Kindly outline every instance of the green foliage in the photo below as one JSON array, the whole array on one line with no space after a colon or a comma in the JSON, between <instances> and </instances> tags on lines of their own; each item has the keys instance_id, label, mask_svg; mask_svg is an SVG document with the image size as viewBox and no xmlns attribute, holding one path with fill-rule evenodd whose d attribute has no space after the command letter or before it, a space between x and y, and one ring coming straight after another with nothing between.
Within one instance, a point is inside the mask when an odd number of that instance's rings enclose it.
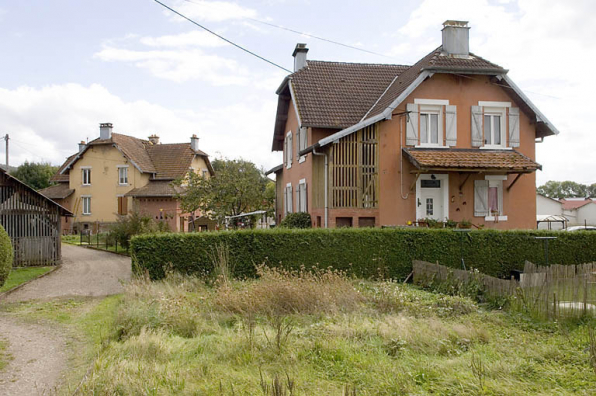
<instances>
[{"instance_id":1,"label":"green foliage","mask_svg":"<svg viewBox=\"0 0 596 396\"><path fill-rule=\"evenodd\" d=\"M30 163L26 161L10 174L32 188L38 190L51 186L50 179L57 171L59 168L48 163L36 163L32 162Z\"/></svg>"},{"instance_id":2,"label":"green foliage","mask_svg":"<svg viewBox=\"0 0 596 396\"><path fill-rule=\"evenodd\" d=\"M547 183L537 188L537 192L547 197L556 199L567 198L578 198L589 197L596 198L596 182L590 185L586 185L570 181L565 181L561 182L557 181L548 181Z\"/></svg>"},{"instance_id":3,"label":"green foliage","mask_svg":"<svg viewBox=\"0 0 596 396\"><path fill-rule=\"evenodd\" d=\"M312 227L312 223L310 214L306 212L299 212L295 213L291 213L287 214L280 224L280 227L284 228L288 228L307 229Z\"/></svg>"},{"instance_id":4,"label":"green foliage","mask_svg":"<svg viewBox=\"0 0 596 396\"><path fill-rule=\"evenodd\" d=\"M596 233L582 232L477 230L470 232L468 238L450 229L381 229L377 228L355 229L319 229L303 230L282 228L270 230L249 230L208 233L147 235L133 238L131 244L131 254L138 270L142 272L146 269L152 278L157 279L164 277L164 266L171 264L174 270L190 274L202 274L213 270L209 254L217 244L224 243L229 247L231 264L235 269L235 276L255 277L255 265L263 263L297 269L302 265L309 267L318 263L323 269L330 266L364 278L377 276L381 272L388 278L403 279L411 272L413 259L435 262L455 268L461 268L460 248L468 267L477 268L480 272L497 277L508 277L511 270L522 270L525 260L541 264L545 261L543 240L535 240L535 236L557 236L549 242L549 263L578 264L596 261Z\"/></svg>"},{"instance_id":5,"label":"green foliage","mask_svg":"<svg viewBox=\"0 0 596 396\"><path fill-rule=\"evenodd\" d=\"M110 234L117 242L127 250L129 247L131 238L136 235L166 232L170 231L168 223L164 221L155 222L151 216L141 214L137 211L129 212L129 215L119 217L116 223L110 227Z\"/></svg>"},{"instance_id":6,"label":"green foliage","mask_svg":"<svg viewBox=\"0 0 596 396\"><path fill-rule=\"evenodd\" d=\"M53 267L26 267L24 268L17 268L12 270L3 286L0 286L0 293L7 291L22 284L38 277L50 271Z\"/></svg>"},{"instance_id":7,"label":"green foliage","mask_svg":"<svg viewBox=\"0 0 596 396\"><path fill-rule=\"evenodd\" d=\"M13 261L14 254L12 245L9 237L4 228L0 224L0 287L4 284L11 270Z\"/></svg>"},{"instance_id":8,"label":"green foliage","mask_svg":"<svg viewBox=\"0 0 596 396\"><path fill-rule=\"evenodd\" d=\"M212 164L216 175L207 178L191 171L187 178L174 181L178 185L186 184L185 192L177 196L180 200L183 211L188 212L193 212L200 209L203 213L207 213L209 217L223 223L226 216L232 216L263 209L268 210L272 209L272 200L266 197L266 187L269 181L252 162L241 160L216 159Z\"/></svg>"}]
</instances>

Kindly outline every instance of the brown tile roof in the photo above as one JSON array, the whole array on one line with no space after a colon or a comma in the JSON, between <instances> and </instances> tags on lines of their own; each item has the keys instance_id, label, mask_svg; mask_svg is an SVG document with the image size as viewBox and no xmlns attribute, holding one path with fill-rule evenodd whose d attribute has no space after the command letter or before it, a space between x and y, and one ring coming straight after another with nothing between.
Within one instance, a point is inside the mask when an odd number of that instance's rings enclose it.
<instances>
[{"instance_id":1,"label":"brown tile roof","mask_svg":"<svg viewBox=\"0 0 596 396\"><path fill-rule=\"evenodd\" d=\"M294 89L294 95L303 126L325 127L341 129L357 123L371 107L395 78L409 66L397 65L309 61L306 67L290 75L291 82Z\"/></svg>"},{"instance_id":2,"label":"brown tile roof","mask_svg":"<svg viewBox=\"0 0 596 396\"><path fill-rule=\"evenodd\" d=\"M74 189L69 189L68 183L60 183L60 184L48 187L38 191L43 195L48 198L53 200L58 199L63 199L69 196L74 193Z\"/></svg>"},{"instance_id":3,"label":"brown tile roof","mask_svg":"<svg viewBox=\"0 0 596 396\"><path fill-rule=\"evenodd\" d=\"M155 179L175 179L185 174L189 169L195 154L198 154L207 157L205 153L201 151L196 153L192 150L189 143L182 143L178 144L166 144L150 145L145 148L156 171Z\"/></svg>"},{"instance_id":4,"label":"brown tile roof","mask_svg":"<svg viewBox=\"0 0 596 396\"><path fill-rule=\"evenodd\" d=\"M184 191L183 187L174 186L171 181L150 181L148 184L142 187L133 189L124 196L139 197L173 197L178 194Z\"/></svg>"},{"instance_id":5,"label":"brown tile roof","mask_svg":"<svg viewBox=\"0 0 596 396\"><path fill-rule=\"evenodd\" d=\"M156 179L163 179L172 180L182 176L187 172L190 167L195 154L204 157L210 172L213 176L214 172L206 153L200 150L195 152L191 148L190 143L168 144L162 144L154 145L147 140L140 139L130 136L116 133L112 133L112 138L103 140L96 139L88 143L87 147L98 145L114 145L136 166L143 172L154 174ZM69 157L60 168L57 174L53 176L51 180L57 182L68 182L68 169L63 174L59 174L68 166L75 163L79 152Z\"/></svg>"},{"instance_id":6,"label":"brown tile roof","mask_svg":"<svg viewBox=\"0 0 596 396\"><path fill-rule=\"evenodd\" d=\"M458 58L444 54L441 45L402 73L399 76L387 89L366 115L366 119L370 118L381 113L403 92L410 86L423 70L442 70L454 72L461 71L462 73L471 71L482 72L506 73L508 71L501 67L471 53L468 58Z\"/></svg>"},{"instance_id":7,"label":"brown tile roof","mask_svg":"<svg viewBox=\"0 0 596 396\"><path fill-rule=\"evenodd\" d=\"M470 149L435 149L403 148L404 152L416 168L423 170L456 169L467 170L487 170L504 171L513 173L522 172L531 172L542 168L539 164L515 150L492 150Z\"/></svg>"},{"instance_id":8,"label":"brown tile roof","mask_svg":"<svg viewBox=\"0 0 596 396\"><path fill-rule=\"evenodd\" d=\"M69 156L65 161L60 167L55 175L53 175L50 179L51 182L69 182L69 174L70 173L66 172L62 175L61 173L71 161L75 158L76 154L72 154L74 155Z\"/></svg>"},{"instance_id":9,"label":"brown tile roof","mask_svg":"<svg viewBox=\"0 0 596 396\"><path fill-rule=\"evenodd\" d=\"M562 208L565 210L577 209L591 203L595 203L592 199L588 198L584 198L586 199L576 199L578 200L572 199L571 200L565 199L561 199L560 201L562 204Z\"/></svg>"}]
</instances>

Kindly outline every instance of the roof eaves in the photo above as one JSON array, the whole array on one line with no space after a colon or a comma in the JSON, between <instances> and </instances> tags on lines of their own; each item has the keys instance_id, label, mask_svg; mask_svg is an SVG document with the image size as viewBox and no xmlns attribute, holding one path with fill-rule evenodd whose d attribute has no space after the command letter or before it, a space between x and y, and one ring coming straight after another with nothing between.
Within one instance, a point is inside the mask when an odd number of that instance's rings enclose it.
<instances>
[{"instance_id":1,"label":"roof eaves","mask_svg":"<svg viewBox=\"0 0 596 396\"><path fill-rule=\"evenodd\" d=\"M361 119L360 122L364 121L366 118L378 103L381 99L387 92L399 77L399 74L397 74L383 92L365 114Z\"/></svg>"},{"instance_id":2,"label":"roof eaves","mask_svg":"<svg viewBox=\"0 0 596 396\"><path fill-rule=\"evenodd\" d=\"M283 164L279 164L281 165L276 166L265 172L265 174L266 176L273 173L277 173L279 171L283 169Z\"/></svg>"},{"instance_id":3,"label":"roof eaves","mask_svg":"<svg viewBox=\"0 0 596 396\"><path fill-rule=\"evenodd\" d=\"M115 143L111 144L124 156L136 167L139 172L144 173L154 173L152 172L145 172L136 164L134 160L125 154L121 148Z\"/></svg>"},{"instance_id":4,"label":"roof eaves","mask_svg":"<svg viewBox=\"0 0 596 396\"><path fill-rule=\"evenodd\" d=\"M557 129L531 101L512 80L505 74L501 74L499 77L505 81L516 93L530 108L536 115L538 122L542 122L550 132L555 135L559 135L559 131Z\"/></svg>"},{"instance_id":5,"label":"roof eaves","mask_svg":"<svg viewBox=\"0 0 596 396\"><path fill-rule=\"evenodd\" d=\"M289 88L291 99L296 115L298 122L298 126L301 127L302 123L298 106L298 102L295 99L294 88L291 79L289 81Z\"/></svg>"},{"instance_id":6,"label":"roof eaves","mask_svg":"<svg viewBox=\"0 0 596 396\"><path fill-rule=\"evenodd\" d=\"M421 70L435 73L456 74L468 74L491 75L504 75L509 72L507 69L499 68L485 69L481 68L475 68L443 67L434 67L430 66L432 67L422 68Z\"/></svg>"}]
</instances>

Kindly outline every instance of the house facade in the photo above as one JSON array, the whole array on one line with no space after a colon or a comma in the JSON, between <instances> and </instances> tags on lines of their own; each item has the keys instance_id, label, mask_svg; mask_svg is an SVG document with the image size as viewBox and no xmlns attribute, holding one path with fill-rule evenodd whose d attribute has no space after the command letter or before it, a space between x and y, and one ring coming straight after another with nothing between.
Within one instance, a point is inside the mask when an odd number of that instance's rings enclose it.
<instances>
[{"instance_id":1,"label":"house facade","mask_svg":"<svg viewBox=\"0 0 596 396\"><path fill-rule=\"evenodd\" d=\"M591 198L564 198L560 200L562 207L562 214L569 219L569 226L596 226L596 201Z\"/></svg>"},{"instance_id":2,"label":"house facade","mask_svg":"<svg viewBox=\"0 0 596 396\"><path fill-rule=\"evenodd\" d=\"M314 227L340 227L397 226L432 220L468 221L477 226L502 229L536 228L535 172L542 168L535 160L536 141L559 132L509 78L505 69L469 52L469 28L466 21L446 21L442 30L443 44L412 66L309 61L305 44L298 44L294 52L295 72L285 78L278 90L278 104L272 147L273 151L283 151L283 163L269 171L276 174L277 192L276 220L280 221L287 213L301 211L310 212Z\"/></svg>"},{"instance_id":3,"label":"house facade","mask_svg":"<svg viewBox=\"0 0 596 396\"><path fill-rule=\"evenodd\" d=\"M134 210L146 215L150 215L154 220L167 222L171 231L189 231L189 226L201 213L183 213L176 197L182 191L181 187L171 184L174 180L184 177L190 171L197 172L205 177L210 177L214 173L207 154L198 149L199 140L194 134L188 143L168 144L160 144L158 136L153 135L146 140L112 132L112 123L100 124L100 137L87 143L83 142L79 143L79 151L68 158L52 179L58 185L43 189L41 193L58 202L73 213L73 219L63 219L63 225L68 232L77 232L81 230L89 230L97 232L116 222L119 217L127 215Z\"/></svg>"}]
</instances>

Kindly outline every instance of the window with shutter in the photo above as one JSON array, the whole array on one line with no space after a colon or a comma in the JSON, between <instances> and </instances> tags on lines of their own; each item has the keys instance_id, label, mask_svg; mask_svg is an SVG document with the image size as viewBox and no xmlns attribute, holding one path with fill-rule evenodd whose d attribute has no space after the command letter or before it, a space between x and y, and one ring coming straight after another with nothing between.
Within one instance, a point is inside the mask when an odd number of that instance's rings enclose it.
<instances>
[{"instance_id":1,"label":"window with shutter","mask_svg":"<svg viewBox=\"0 0 596 396\"><path fill-rule=\"evenodd\" d=\"M293 154L292 133L293 132L289 131L286 136L286 146L284 151L286 160L286 167L287 169L291 168L292 164Z\"/></svg>"},{"instance_id":2,"label":"window with shutter","mask_svg":"<svg viewBox=\"0 0 596 396\"><path fill-rule=\"evenodd\" d=\"M476 180L474 183L474 216L479 217L483 217L488 216L488 180Z\"/></svg>"},{"instance_id":3,"label":"window with shutter","mask_svg":"<svg viewBox=\"0 0 596 396\"><path fill-rule=\"evenodd\" d=\"M443 147L456 145L456 106L450 105L448 100L440 99L424 99L416 98L414 102L406 105L408 113L406 129L406 144L421 147Z\"/></svg>"},{"instance_id":4,"label":"window with shutter","mask_svg":"<svg viewBox=\"0 0 596 396\"><path fill-rule=\"evenodd\" d=\"M408 116L406 118L406 145L418 145L419 140L418 131L418 124L419 120L418 105L413 103L409 103L405 106L408 112Z\"/></svg>"},{"instance_id":5,"label":"window with shutter","mask_svg":"<svg viewBox=\"0 0 596 396\"><path fill-rule=\"evenodd\" d=\"M445 111L445 120L446 128L445 126L446 134L445 132L446 145L451 147L456 146L457 142L457 121L456 106L452 105L447 105Z\"/></svg>"},{"instance_id":6,"label":"window with shutter","mask_svg":"<svg viewBox=\"0 0 596 396\"><path fill-rule=\"evenodd\" d=\"M504 214L503 189L503 181L507 180L507 175L487 175L484 180L476 180L474 183L474 216L479 217L484 217L486 221L504 221L508 219Z\"/></svg>"},{"instance_id":7,"label":"window with shutter","mask_svg":"<svg viewBox=\"0 0 596 396\"><path fill-rule=\"evenodd\" d=\"M520 147L520 136L519 115L519 108L509 108L509 147Z\"/></svg>"},{"instance_id":8,"label":"window with shutter","mask_svg":"<svg viewBox=\"0 0 596 396\"><path fill-rule=\"evenodd\" d=\"M299 183L297 189L296 195L297 201L297 211L300 212L307 212L307 185L305 179L301 179Z\"/></svg>"}]
</instances>

